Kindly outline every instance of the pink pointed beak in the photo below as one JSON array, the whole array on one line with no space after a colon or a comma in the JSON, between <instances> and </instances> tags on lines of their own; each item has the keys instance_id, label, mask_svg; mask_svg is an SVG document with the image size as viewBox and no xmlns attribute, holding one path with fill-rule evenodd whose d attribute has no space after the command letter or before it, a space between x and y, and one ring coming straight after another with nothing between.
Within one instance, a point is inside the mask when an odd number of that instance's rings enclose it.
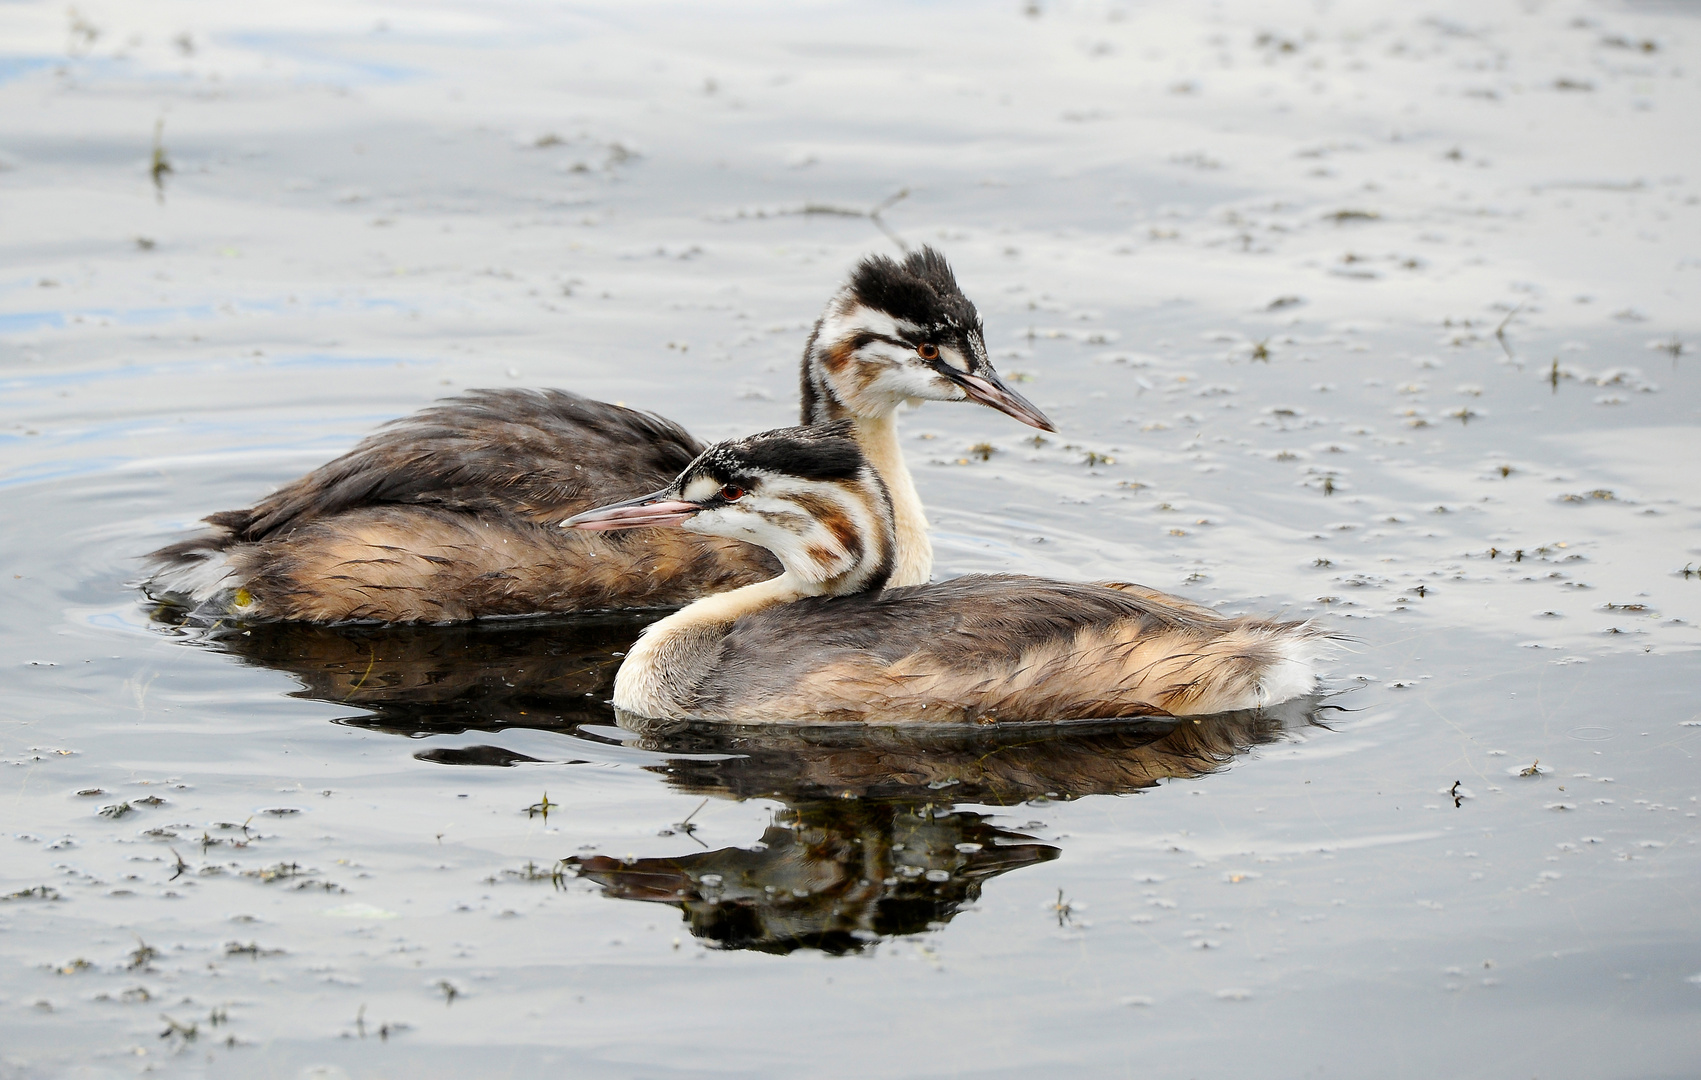
<instances>
[{"instance_id":1,"label":"pink pointed beak","mask_svg":"<svg viewBox=\"0 0 1701 1080\"><path fill-rule=\"evenodd\" d=\"M576 515L560 523L562 527L586 531L608 531L661 526L676 526L696 515L702 508L696 504L682 500L662 498L658 494L590 510Z\"/></svg>"},{"instance_id":2,"label":"pink pointed beak","mask_svg":"<svg viewBox=\"0 0 1701 1080\"><path fill-rule=\"evenodd\" d=\"M999 410L1031 426L1050 432L1056 431L1051 421L1034 405L1007 385L989 368L982 374L958 374L952 377L964 390L970 399Z\"/></svg>"}]
</instances>

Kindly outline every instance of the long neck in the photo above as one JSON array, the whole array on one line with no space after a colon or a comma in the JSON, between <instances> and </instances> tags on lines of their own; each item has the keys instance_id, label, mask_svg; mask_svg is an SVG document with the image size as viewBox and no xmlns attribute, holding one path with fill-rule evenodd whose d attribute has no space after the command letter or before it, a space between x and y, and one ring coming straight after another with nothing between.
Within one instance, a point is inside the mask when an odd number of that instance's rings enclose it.
<instances>
[{"instance_id":1,"label":"long neck","mask_svg":"<svg viewBox=\"0 0 1701 1080\"><path fill-rule=\"evenodd\" d=\"M895 547L892 572L887 582L887 587L923 584L930 580L933 555L925 513L899 445L895 412L889 411L877 417L857 417L852 421L855 437L865 457L884 482L890 496L895 536Z\"/></svg>"},{"instance_id":2,"label":"long neck","mask_svg":"<svg viewBox=\"0 0 1701 1080\"><path fill-rule=\"evenodd\" d=\"M801 424L805 426L828 423L850 415L850 410L833 389L826 375L826 358L820 354L820 335L827 316L823 316L815 325L805 346L801 367Z\"/></svg>"},{"instance_id":3,"label":"long neck","mask_svg":"<svg viewBox=\"0 0 1701 1080\"><path fill-rule=\"evenodd\" d=\"M865 456L886 485L891 498L896 536L893 570L886 586L895 587L927 583L931 577L933 555L925 513L898 442L895 406L869 416L857 413L835 392L827 376L828 359L819 338L822 324L818 322L805 348L802 370L802 423L806 425L825 423L849 417L853 418L855 436Z\"/></svg>"},{"instance_id":4,"label":"long neck","mask_svg":"<svg viewBox=\"0 0 1701 1080\"><path fill-rule=\"evenodd\" d=\"M714 661L720 641L739 617L821 591L787 573L773 579L700 599L647 627L628 653L617 674L612 699L616 708L645 717L660 719L676 717L688 713L698 688L714 675Z\"/></svg>"}]
</instances>

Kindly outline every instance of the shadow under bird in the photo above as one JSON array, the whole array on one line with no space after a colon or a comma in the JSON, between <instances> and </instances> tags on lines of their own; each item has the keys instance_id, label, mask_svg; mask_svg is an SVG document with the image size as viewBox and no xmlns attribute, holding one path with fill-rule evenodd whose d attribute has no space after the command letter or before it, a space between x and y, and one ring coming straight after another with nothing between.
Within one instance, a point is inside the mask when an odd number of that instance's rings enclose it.
<instances>
[{"instance_id":1,"label":"shadow under bird","mask_svg":"<svg viewBox=\"0 0 1701 1080\"><path fill-rule=\"evenodd\" d=\"M707 595L770 578L780 569L769 554L738 539L674 532L614 537L562 532L554 525L567 515L658 487L700 455L703 445L669 420L561 390L473 390L390 424L345 454L246 509L216 513L205 519L213 531L152 552L148 595L210 615L261 621L451 622L486 616L675 607ZM880 256L864 258L828 304L807 343L802 361L802 423L842 420L890 491L895 535L891 583L927 582L933 564L926 519L898 442L895 411L907 401L977 401L1047 431L1051 421L1000 378L988 359L981 320L942 255L925 247L900 261Z\"/></svg>"},{"instance_id":2,"label":"shadow under bird","mask_svg":"<svg viewBox=\"0 0 1701 1080\"><path fill-rule=\"evenodd\" d=\"M1313 693L1330 636L1306 623L1234 618L1135 585L1064 582L1017 575L971 575L939 583L890 586L898 549L893 498L844 421L726 441L708 449L667 486L650 495L575 515L561 524L582 531L664 526L757 544L771 551L784 569L776 578L702 599L647 627L626 657L613 685L615 708L644 718L689 717L743 723L853 720L895 723L1029 722L1216 713L1262 707Z\"/></svg>"}]
</instances>

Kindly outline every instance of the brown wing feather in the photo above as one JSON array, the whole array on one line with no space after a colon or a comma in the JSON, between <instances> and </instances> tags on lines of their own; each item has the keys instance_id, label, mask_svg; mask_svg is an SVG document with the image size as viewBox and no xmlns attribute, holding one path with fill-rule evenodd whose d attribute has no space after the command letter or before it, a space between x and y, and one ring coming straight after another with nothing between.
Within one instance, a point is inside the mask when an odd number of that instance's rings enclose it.
<instances>
[{"instance_id":1,"label":"brown wing feather","mask_svg":"<svg viewBox=\"0 0 1701 1080\"><path fill-rule=\"evenodd\" d=\"M1149 603L1185 613L1197 617L1212 619L1220 618L1219 613L1190 601L1134 583L1115 581L1097 582L1102 587L1126 593Z\"/></svg>"},{"instance_id":2,"label":"brown wing feather","mask_svg":"<svg viewBox=\"0 0 1701 1080\"><path fill-rule=\"evenodd\" d=\"M557 523L575 512L658 490L704 449L696 439L665 418L555 390L473 390L387 425L348 452L248 508L209 515L214 532L165 546L148 557L157 571L229 555L238 583L255 597L246 617L318 621L443 621L497 615L679 605L706 594L773 577L780 569L770 554L745 544L678 534L564 534Z\"/></svg>"},{"instance_id":3,"label":"brown wing feather","mask_svg":"<svg viewBox=\"0 0 1701 1080\"><path fill-rule=\"evenodd\" d=\"M1301 624L1223 618L1186 602L1168 603L1162 594L1007 575L978 576L845 598L814 598L772 607L739 619L729 631L693 705L694 715L746 721L803 716L826 720L1031 721L1142 715L1158 709L1179 715L1223 711L1254 695L1261 675L1281 659L1280 645L1306 632Z\"/></svg>"},{"instance_id":4,"label":"brown wing feather","mask_svg":"<svg viewBox=\"0 0 1701 1080\"><path fill-rule=\"evenodd\" d=\"M353 510L232 551L238 577L254 599L246 617L321 622L372 620L389 622L456 621L486 616L678 606L696 598L774 576L776 569L766 551L745 544L668 530L589 534L529 522L507 514L475 515L426 507L378 506Z\"/></svg>"},{"instance_id":5,"label":"brown wing feather","mask_svg":"<svg viewBox=\"0 0 1701 1080\"><path fill-rule=\"evenodd\" d=\"M502 511L535 521L558 521L574 512L656 490L675 477L704 447L688 433L663 417L585 398L563 390L477 389L388 424L348 452L246 509L214 515L207 520L229 530L237 540L252 541L359 507L390 504L425 505L473 513Z\"/></svg>"}]
</instances>

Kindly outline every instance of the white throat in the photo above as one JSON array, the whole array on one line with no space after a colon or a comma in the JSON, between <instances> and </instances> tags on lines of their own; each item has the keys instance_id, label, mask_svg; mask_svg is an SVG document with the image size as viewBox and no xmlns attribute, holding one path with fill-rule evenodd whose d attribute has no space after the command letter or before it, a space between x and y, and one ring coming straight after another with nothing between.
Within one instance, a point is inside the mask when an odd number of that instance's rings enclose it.
<instances>
[{"instance_id":1,"label":"white throat","mask_svg":"<svg viewBox=\"0 0 1701 1080\"><path fill-rule=\"evenodd\" d=\"M743 615L820 592L818 587L784 572L776 578L705 597L644 628L618 670L613 690L613 704L620 710L651 718L672 718L688 713L693 690L712 672L713 658L719 643L733 622Z\"/></svg>"},{"instance_id":2,"label":"white throat","mask_svg":"<svg viewBox=\"0 0 1701 1080\"><path fill-rule=\"evenodd\" d=\"M887 588L923 584L930 581L933 555L925 514L898 441L896 412L889 412L879 417L853 417L856 439L865 457L885 483L891 500L896 546L893 570L887 582Z\"/></svg>"}]
</instances>

